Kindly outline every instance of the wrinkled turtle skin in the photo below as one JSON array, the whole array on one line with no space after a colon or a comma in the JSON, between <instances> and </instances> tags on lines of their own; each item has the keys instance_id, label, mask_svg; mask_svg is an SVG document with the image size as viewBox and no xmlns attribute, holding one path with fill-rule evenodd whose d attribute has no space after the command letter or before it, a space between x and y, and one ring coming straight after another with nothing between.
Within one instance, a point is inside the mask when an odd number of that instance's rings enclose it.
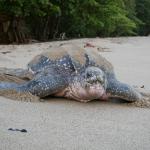
<instances>
[{"instance_id":1,"label":"wrinkled turtle skin","mask_svg":"<svg viewBox=\"0 0 150 150\"><path fill-rule=\"evenodd\" d=\"M106 59L102 57L96 49L83 49L73 44L63 44L56 47L51 48L45 52L35 57L28 65L28 69L25 70L21 69L12 69L0 68L0 96L10 97L13 99L25 99L29 101L46 97L51 95L58 97L65 97L70 99L74 99L83 102L87 102L96 99L102 100L106 100L110 98L120 98L132 102L138 102L149 99L147 98L149 97L133 87L121 82L116 79L113 67Z\"/></svg>"}]
</instances>

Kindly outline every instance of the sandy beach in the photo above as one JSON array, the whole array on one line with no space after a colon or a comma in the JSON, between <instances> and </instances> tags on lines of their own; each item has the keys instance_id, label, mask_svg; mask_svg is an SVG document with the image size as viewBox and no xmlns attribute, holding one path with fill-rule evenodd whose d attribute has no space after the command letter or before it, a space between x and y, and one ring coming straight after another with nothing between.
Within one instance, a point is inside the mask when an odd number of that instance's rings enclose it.
<instances>
[{"instance_id":1,"label":"sandy beach","mask_svg":"<svg viewBox=\"0 0 150 150\"><path fill-rule=\"evenodd\" d=\"M87 103L82 103L71 100L52 98L45 102L33 103L16 101L0 97L0 150L79 150L150 150L150 109L127 106L120 103L94 101ZM53 46L63 43L72 42L78 45L83 46L86 42L90 43L99 49L101 55L108 59L113 64L118 79L131 85L140 87L143 86L146 90L150 90L150 37L124 37L120 38L105 38L79 39L66 41L56 42L35 43L26 45L0 45L0 67L19 68L25 68L28 62L35 56L48 49ZM26 129L26 133L17 131L17 132L8 130L9 128Z\"/></svg>"}]
</instances>

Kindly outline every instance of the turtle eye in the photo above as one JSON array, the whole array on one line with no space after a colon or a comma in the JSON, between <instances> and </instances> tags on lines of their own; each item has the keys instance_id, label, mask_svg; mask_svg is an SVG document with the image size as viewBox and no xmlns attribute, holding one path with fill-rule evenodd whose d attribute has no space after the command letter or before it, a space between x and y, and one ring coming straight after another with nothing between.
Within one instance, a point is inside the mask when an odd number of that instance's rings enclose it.
<instances>
[{"instance_id":1,"label":"turtle eye","mask_svg":"<svg viewBox=\"0 0 150 150\"><path fill-rule=\"evenodd\" d=\"M92 73L88 72L86 74L86 78L90 78L94 75Z\"/></svg>"}]
</instances>

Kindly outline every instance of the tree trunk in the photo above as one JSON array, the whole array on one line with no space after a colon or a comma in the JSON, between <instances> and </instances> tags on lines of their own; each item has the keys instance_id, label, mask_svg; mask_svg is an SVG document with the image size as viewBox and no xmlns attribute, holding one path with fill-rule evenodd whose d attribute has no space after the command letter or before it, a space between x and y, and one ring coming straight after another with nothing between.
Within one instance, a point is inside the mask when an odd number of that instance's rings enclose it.
<instances>
[{"instance_id":1,"label":"tree trunk","mask_svg":"<svg viewBox=\"0 0 150 150\"><path fill-rule=\"evenodd\" d=\"M0 13L0 43L7 43L5 44L14 43L26 43L28 42L27 38L27 34L24 28L22 27L24 27L24 23L22 19L20 18L13 17L13 18L3 14L1 15Z\"/></svg>"}]
</instances>

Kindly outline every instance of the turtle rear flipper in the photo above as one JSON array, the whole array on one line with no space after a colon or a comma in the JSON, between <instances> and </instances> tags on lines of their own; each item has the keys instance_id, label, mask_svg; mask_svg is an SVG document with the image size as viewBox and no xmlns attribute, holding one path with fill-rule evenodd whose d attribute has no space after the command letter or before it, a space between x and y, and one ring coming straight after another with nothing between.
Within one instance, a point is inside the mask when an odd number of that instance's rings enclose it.
<instances>
[{"instance_id":1,"label":"turtle rear flipper","mask_svg":"<svg viewBox=\"0 0 150 150\"><path fill-rule=\"evenodd\" d=\"M18 69L5 68L1 67L3 68L0 68L0 81L13 82L18 83L22 83L29 80L33 78L33 74L29 71L27 69L23 69L17 68Z\"/></svg>"},{"instance_id":2,"label":"turtle rear flipper","mask_svg":"<svg viewBox=\"0 0 150 150\"><path fill-rule=\"evenodd\" d=\"M36 102L41 100L40 99L39 97L34 95L27 91L21 91L19 88L20 85L15 83L5 82L0 82L0 96L1 96L15 100L23 101L30 102L28 101L32 102Z\"/></svg>"},{"instance_id":3,"label":"turtle rear flipper","mask_svg":"<svg viewBox=\"0 0 150 150\"><path fill-rule=\"evenodd\" d=\"M62 78L61 75L54 75L48 74L44 76L38 76L33 79L32 80L22 84L11 83L7 82L0 82L0 96L9 97L7 98L15 99L23 101L35 101L39 100L39 99L56 93L60 91L66 87L67 85L67 81Z\"/></svg>"},{"instance_id":4,"label":"turtle rear flipper","mask_svg":"<svg viewBox=\"0 0 150 150\"><path fill-rule=\"evenodd\" d=\"M21 84L27 81L18 77L6 74L0 74L0 81L4 81L2 82L6 81L4 82L9 82Z\"/></svg>"}]
</instances>

